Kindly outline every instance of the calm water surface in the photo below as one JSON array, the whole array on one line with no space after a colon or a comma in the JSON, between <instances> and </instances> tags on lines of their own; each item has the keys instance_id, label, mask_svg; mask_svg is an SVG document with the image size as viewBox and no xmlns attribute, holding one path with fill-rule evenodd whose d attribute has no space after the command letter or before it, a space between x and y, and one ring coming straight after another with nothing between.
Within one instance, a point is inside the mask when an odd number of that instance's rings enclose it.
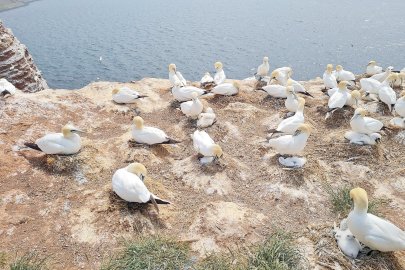
<instances>
[{"instance_id":1,"label":"calm water surface","mask_svg":"<svg viewBox=\"0 0 405 270\"><path fill-rule=\"evenodd\" d=\"M288 65L294 67L294 78L303 80L322 75L326 63L342 64L345 68L358 73L363 72L368 60L375 59L384 66L391 65L398 69L405 67L405 0L252 0L209 0L201 1L179 0L150 0L146 1L132 0L41 0L21 8L0 12L0 18L29 49L51 87L72 89L82 87L90 82L99 80L120 81L136 80L145 77L167 77L167 65L173 61L188 80L199 80L205 71L212 71L214 62L221 59L228 77L241 79L251 76L264 55L269 56L272 68Z\"/></svg>"}]
</instances>

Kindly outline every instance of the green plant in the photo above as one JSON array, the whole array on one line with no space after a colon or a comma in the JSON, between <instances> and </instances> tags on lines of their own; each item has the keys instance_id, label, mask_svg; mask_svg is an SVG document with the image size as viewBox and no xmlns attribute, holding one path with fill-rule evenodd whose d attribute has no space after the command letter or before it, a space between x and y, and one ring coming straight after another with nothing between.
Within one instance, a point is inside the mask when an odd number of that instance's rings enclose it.
<instances>
[{"instance_id":1,"label":"green plant","mask_svg":"<svg viewBox=\"0 0 405 270\"><path fill-rule=\"evenodd\" d=\"M189 260L188 253L189 253L189 249L188 245L180 243L171 239L159 236L153 236L149 237L145 237L139 238L136 242L128 243L125 249L121 255L113 259L106 265L101 268L104 270L119 270L123 269L140 270L172 270L184 269Z\"/></svg>"},{"instance_id":2,"label":"green plant","mask_svg":"<svg viewBox=\"0 0 405 270\"><path fill-rule=\"evenodd\" d=\"M35 252L31 252L21 257L16 259L11 265L10 263L10 270L43 270L47 269L46 264L46 259L45 257L41 257L37 254Z\"/></svg>"},{"instance_id":3,"label":"green plant","mask_svg":"<svg viewBox=\"0 0 405 270\"><path fill-rule=\"evenodd\" d=\"M255 270L285 270L294 269L294 270L303 268L304 258L300 251L294 244L292 235L281 231L277 231L268 237L265 242L258 246L254 253L250 255L248 263L248 269Z\"/></svg>"}]
</instances>

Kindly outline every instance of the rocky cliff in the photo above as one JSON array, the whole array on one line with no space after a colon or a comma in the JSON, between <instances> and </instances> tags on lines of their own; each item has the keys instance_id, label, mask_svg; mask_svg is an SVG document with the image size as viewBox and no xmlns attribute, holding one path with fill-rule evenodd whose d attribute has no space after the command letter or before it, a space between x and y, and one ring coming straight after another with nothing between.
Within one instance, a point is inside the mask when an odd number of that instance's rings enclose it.
<instances>
[{"instance_id":1,"label":"rocky cliff","mask_svg":"<svg viewBox=\"0 0 405 270\"><path fill-rule=\"evenodd\" d=\"M32 57L28 51L27 47L21 43L13 34L11 30L5 27L2 21L0 21L0 78L5 78L19 89L25 92L36 92L48 88L47 83L34 63Z\"/></svg>"},{"instance_id":2,"label":"rocky cliff","mask_svg":"<svg viewBox=\"0 0 405 270\"><path fill-rule=\"evenodd\" d=\"M142 233L170 235L190 243L193 251L198 255L225 250L262 241L266 235L278 228L294 233L312 269L403 269L403 253L377 254L363 257L355 261L350 260L337 249L332 232L333 222L339 222L342 217L332 211L332 203L324 186L330 185L334 190L346 186L360 186L366 189L372 199L379 198L385 201L379 213L405 229L405 172L403 164L405 145L401 144L405 132L395 131L384 134L380 146L351 146L343 137L354 110L337 111L330 120L325 121L327 97L319 91L323 87L321 79L303 83L316 98L306 98L305 117L315 128L303 153L308 161L303 169L286 169L279 165L277 153L266 145L267 129L274 128L285 114L284 100L268 98L263 92L253 90L252 82L241 82L241 91L237 96L208 98L203 100L204 105L212 107L217 115L217 123L205 130L222 146L224 153L218 164L203 166L199 164L190 136L196 128L195 123L184 116L173 101L167 80L149 78L133 83L96 82L80 90L46 90L31 94L19 92L5 100L0 108L0 250L11 256L33 250L51 258L52 269L95 269L122 245L122 239L130 239ZM114 171L134 161L142 162L149 169L146 184L153 193L171 201L171 205L161 206L159 216L152 207L124 203L111 190L111 178ZM32 150L19 150L25 141L32 141L50 132L57 132L68 121L85 130L81 152L73 156L50 157ZM168 135L182 142L177 145L135 146L129 143L132 118L138 113L143 117L147 126L155 126L165 130ZM111 89L127 85L149 97L129 106L114 104L111 100ZM379 105L370 103L365 104L373 116L387 123L392 116L381 113Z\"/></svg>"}]
</instances>

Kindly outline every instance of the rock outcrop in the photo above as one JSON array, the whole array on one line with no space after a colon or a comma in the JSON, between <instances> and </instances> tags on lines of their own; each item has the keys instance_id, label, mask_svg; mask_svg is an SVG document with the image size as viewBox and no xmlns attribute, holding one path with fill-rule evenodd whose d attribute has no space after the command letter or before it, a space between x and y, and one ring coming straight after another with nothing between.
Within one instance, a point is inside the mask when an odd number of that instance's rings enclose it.
<instances>
[{"instance_id":1,"label":"rock outcrop","mask_svg":"<svg viewBox=\"0 0 405 270\"><path fill-rule=\"evenodd\" d=\"M12 31L4 26L2 21L0 21L0 78L5 78L19 89L25 92L36 92L48 88L48 86L40 71L36 66L26 46L20 43L20 41L13 35Z\"/></svg>"}]
</instances>

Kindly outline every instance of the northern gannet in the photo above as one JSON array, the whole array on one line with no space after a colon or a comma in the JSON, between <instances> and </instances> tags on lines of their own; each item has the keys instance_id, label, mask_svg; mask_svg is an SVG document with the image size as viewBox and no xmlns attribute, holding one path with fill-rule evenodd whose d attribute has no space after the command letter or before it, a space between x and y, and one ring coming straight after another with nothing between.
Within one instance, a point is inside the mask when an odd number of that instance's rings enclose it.
<instances>
[{"instance_id":1,"label":"northern gannet","mask_svg":"<svg viewBox=\"0 0 405 270\"><path fill-rule=\"evenodd\" d=\"M258 77L258 80L260 80L264 77L268 75L269 70L270 66L269 65L269 61L268 57L264 57L263 59L263 63L262 64L258 66L257 71L254 75Z\"/></svg>"},{"instance_id":2,"label":"northern gannet","mask_svg":"<svg viewBox=\"0 0 405 270\"><path fill-rule=\"evenodd\" d=\"M172 63L172 64L169 65L169 79L173 87L174 86L178 85L185 86L186 86L186 81L182 75L177 69L176 65Z\"/></svg>"},{"instance_id":3,"label":"northern gannet","mask_svg":"<svg viewBox=\"0 0 405 270\"><path fill-rule=\"evenodd\" d=\"M206 72L205 74L200 81L200 86L202 87L206 87L208 85L214 84L214 80L212 76L211 76L209 72Z\"/></svg>"},{"instance_id":4,"label":"northern gannet","mask_svg":"<svg viewBox=\"0 0 405 270\"><path fill-rule=\"evenodd\" d=\"M224 83L226 79L226 76L223 69L223 64L220 62L216 62L214 65L216 72L214 76L214 81L216 85L218 85Z\"/></svg>"},{"instance_id":5,"label":"northern gannet","mask_svg":"<svg viewBox=\"0 0 405 270\"><path fill-rule=\"evenodd\" d=\"M351 190L350 193L350 197L354 202L354 208L348 216L347 220L349 229L359 241L373 250L378 250L384 252L403 250L405 250L405 232L390 222L367 212L368 210L368 199L367 192L363 189L358 187Z\"/></svg>"},{"instance_id":6,"label":"northern gannet","mask_svg":"<svg viewBox=\"0 0 405 270\"><path fill-rule=\"evenodd\" d=\"M199 114L203 111L203 105L199 99L198 98L198 94L195 92L193 92L192 95L192 100L190 101L184 102L180 104L181 111L187 116L192 118L195 119L197 118Z\"/></svg>"},{"instance_id":7,"label":"northern gannet","mask_svg":"<svg viewBox=\"0 0 405 270\"><path fill-rule=\"evenodd\" d=\"M396 103L394 107L396 113L400 116L404 118L405 118L405 91L403 91L400 93L400 97L396 102Z\"/></svg>"},{"instance_id":8,"label":"northern gannet","mask_svg":"<svg viewBox=\"0 0 405 270\"><path fill-rule=\"evenodd\" d=\"M303 85L296 81L290 78L287 81L287 85L291 85L296 93L301 93L306 95L309 96L314 97L308 92L307 91Z\"/></svg>"},{"instance_id":9,"label":"northern gannet","mask_svg":"<svg viewBox=\"0 0 405 270\"><path fill-rule=\"evenodd\" d=\"M293 116L287 118L280 122L279 126L274 130L270 130L273 134L279 132L289 134L294 134L300 125L304 123L304 116L303 112L305 103L305 99L299 96L298 101L298 106L297 110Z\"/></svg>"},{"instance_id":10,"label":"northern gannet","mask_svg":"<svg viewBox=\"0 0 405 270\"><path fill-rule=\"evenodd\" d=\"M351 91L346 101L345 105L350 106L354 108L357 108L359 106L359 102L361 99L361 94L358 90L355 90Z\"/></svg>"},{"instance_id":11,"label":"northern gannet","mask_svg":"<svg viewBox=\"0 0 405 270\"><path fill-rule=\"evenodd\" d=\"M216 121L216 116L212 108L210 107L208 107L205 113L201 113L198 117L197 126L199 128L205 128L213 125Z\"/></svg>"},{"instance_id":12,"label":"northern gannet","mask_svg":"<svg viewBox=\"0 0 405 270\"><path fill-rule=\"evenodd\" d=\"M325 71L323 75L323 82L326 90L327 89L337 88L337 81L335 76L333 72L333 66L332 64L328 64Z\"/></svg>"},{"instance_id":13,"label":"northern gannet","mask_svg":"<svg viewBox=\"0 0 405 270\"><path fill-rule=\"evenodd\" d=\"M116 88L112 90L112 97L113 101L120 104L133 103L138 99L147 97L146 95L142 95L138 93L138 92L127 87L123 87L119 88Z\"/></svg>"},{"instance_id":14,"label":"northern gannet","mask_svg":"<svg viewBox=\"0 0 405 270\"><path fill-rule=\"evenodd\" d=\"M178 85L177 83L172 89L172 94L175 99L180 102L182 102L192 100L192 93L197 93L199 97L200 96L203 95L207 93L208 92L200 88L192 86L188 86L180 87L179 83Z\"/></svg>"},{"instance_id":15,"label":"northern gannet","mask_svg":"<svg viewBox=\"0 0 405 270\"><path fill-rule=\"evenodd\" d=\"M41 151L47 154L52 154L69 155L74 154L80 151L81 147L81 137L76 133L84 133L79 129L78 129L72 125L68 124L62 128L62 133L53 133L45 135L41 138L37 139L35 143L24 143L24 145L30 148Z\"/></svg>"},{"instance_id":16,"label":"northern gannet","mask_svg":"<svg viewBox=\"0 0 405 270\"><path fill-rule=\"evenodd\" d=\"M2 96L4 97L8 95L14 95L16 91L16 88L12 83L8 82L5 78L1 78L3 79L0 79L0 96Z\"/></svg>"},{"instance_id":17,"label":"northern gannet","mask_svg":"<svg viewBox=\"0 0 405 270\"><path fill-rule=\"evenodd\" d=\"M240 87L240 85L236 82L232 82L234 83L222 83L215 86L210 92L218 95L222 95L231 96L238 94Z\"/></svg>"},{"instance_id":18,"label":"northern gannet","mask_svg":"<svg viewBox=\"0 0 405 270\"><path fill-rule=\"evenodd\" d=\"M286 98L287 96L286 87L282 85L276 84L271 84L264 86L257 90L261 90L265 92L269 95L276 98Z\"/></svg>"},{"instance_id":19,"label":"northern gannet","mask_svg":"<svg viewBox=\"0 0 405 270\"><path fill-rule=\"evenodd\" d=\"M179 143L179 141L174 140L167 136L165 132L157 128L153 127L145 127L144 124L144 120L139 116L137 116L133 118L134 125L132 128L132 136L136 143L151 145L158 144L170 144Z\"/></svg>"},{"instance_id":20,"label":"northern gannet","mask_svg":"<svg viewBox=\"0 0 405 270\"><path fill-rule=\"evenodd\" d=\"M364 145L374 145L380 142L381 140L381 135L378 133L365 134L352 131L349 131L345 133L344 137L348 140L353 144Z\"/></svg>"},{"instance_id":21,"label":"northern gannet","mask_svg":"<svg viewBox=\"0 0 405 270\"><path fill-rule=\"evenodd\" d=\"M298 98L292 86L287 86L286 89L286 93L287 97L285 101L285 106L289 112L296 112L298 107Z\"/></svg>"},{"instance_id":22,"label":"northern gannet","mask_svg":"<svg viewBox=\"0 0 405 270\"><path fill-rule=\"evenodd\" d=\"M273 70L271 74L270 79L274 79L278 82L277 83L283 86L286 86L287 84L288 76L288 72L283 72L279 70Z\"/></svg>"},{"instance_id":23,"label":"northern gannet","mask_svg":"<svg viewBox=\"0 0 405 270\"><path fill-rule=\"evenodd\" d=\"M392 106L396 105L396 95L395 91L391 88L390 83L396 79L397 75L398 74L390 74L384 81L379 89L378 94L379 99L388 106L390 113L392 110Z\"/></svg>"},{"instance_id":24,"label":"northern gannet","mask_svg":"<svg viewBox=\"0 0 405 270\"><path fill-rule=\"evenodd\" d=\"M333 93L333 95L329 97L328 106L329 110L327 111L331 111L335 109L342 108L346 103L349 96L348 90L347 87L348 82L346 81L343 81L339 82L337 91Z\"/></svg>"},{"instance_id":25,"label":"northern gannet","mask_svg":"<svg viewBox=\"0 0 405 270\"><path fill-rule=\"evenodd\" d=\"M341 65L337 65L335 74L337 81L355 81L355 76L352 72L344 70L342 66Z\"/></svg>"},{"instance_id":26,"label":"northern gannet","mask_svg":"<svg viewBox=\"0 0 405 270\"><path fill-rule=\"evenodd\" d=\"M376 62L376 61L371 60L373 61L371 61L369 62L366 68L366 74L372 76L370 75L374 75L382 72L382 67L378 66Z\"/></svg>"},{"instance_id":27,"label":"northern gannet","mask_svg":"<svg viewBox=\"0 0 405 270\"><path fill-rule=\"evenodd\" d=\"M269 141L269 145L282 155L296 155L300 153L305 147L307 143L307 140L311 132L311 127L307 124L300 124L297 129L294 135L287 135L281 136L277 138L271 139Z\"/></svg>"},{"instance_id":28,"label":"northern gannet","mask_svg":"<svg viewBox=\"0 0 405 270\"><path fill-rule=\"evenodd\" d=\"M379 73L372 76L371 78L376 80L380 82L383 82L392 72L393 68L394 67L390 66L384 71L386 72Z\"/></svg>"},{"instance_id":29,"label":"northern gannet","mask_svg":"<svg viewBox=\"0 0 405 270\"><path fill-rule=\"evenodd\" d=\"M222 148L217 144L215 144L211 137L204 131L202 131L196 130L191 136L193 140L193 145L195 150L205 158L205 159L204 163L208 163L216 160L221 157L222 157L223 153Z\"/></svg>"},{"instance_id":30,"label":"northern gannet","mask_svg":"<svg viewBox=\"0 0 405 270\"><path fill-rule=\"evenodd\" d=\"M360 79L360 85L362 90L369 94L378 94L378 92L381 86L381 82L378 81L378 80L371 78L364 78Z\"/></svg>"},{"instance_id":31,"label":"northern gannet","mask_svg":"<svg viewBox=\"0 0 405 270\"><path fill-rule=\"evenodd\" d=\"M150 192L147 188L143 182L146 176L147 171L144 165L140 163L132 163L126 167L119 169L115 172L112 178L112 188L115 193L122 199L128 202L145 203L153 203L158 213L159 211L158 204L170 204L170 202L161 199Z\"/></svg>"},{"instance_id":32,"label":"northern gannet","mask_svg":"<svg viewBox=\"0 0 405 270\"><path fill-rule=\"evenodd\" d=\"M361 108L357 108L355 111L354 115L351 119L350 121L350 125L353 131L356 132L365 134L370 135L370 134L379 132L383 127L383 123L378 120L375 119L370 117L366 117L367 113L366 109Z\"/></svg>"},{"instance_id":33,"label":"northern gannet","mask_svg":"<svg viewBox=\"0 0 405 270\"><path fill-rule=\"evenodd\" d=\"M343 253L347 256L351 257L352 259L356 258L359 252L362 248L359 242L353 235L348 228L347 223L347 219L343 219L341 222L339 227L337 227L335 223L334 228L335 238L337 241L338 246Z\"/></svg>"}]
</instances>

